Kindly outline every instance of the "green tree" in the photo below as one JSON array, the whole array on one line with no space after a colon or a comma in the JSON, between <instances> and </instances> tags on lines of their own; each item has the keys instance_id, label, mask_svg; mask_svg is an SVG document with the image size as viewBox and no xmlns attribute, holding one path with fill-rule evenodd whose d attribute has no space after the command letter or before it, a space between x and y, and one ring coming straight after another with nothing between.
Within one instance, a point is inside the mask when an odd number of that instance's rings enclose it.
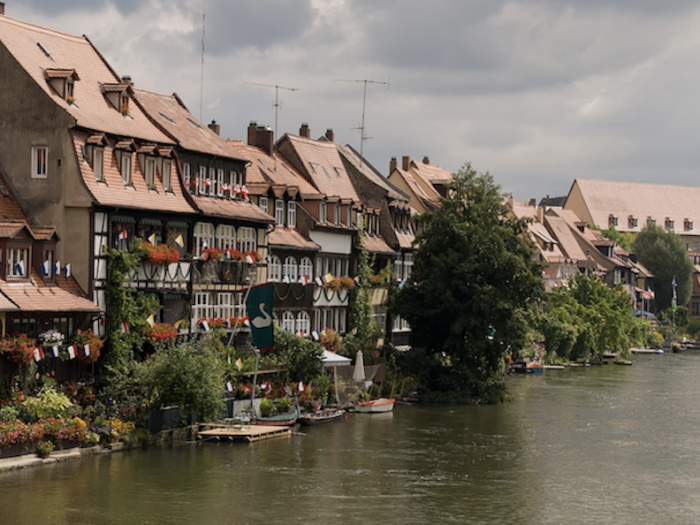
<instances>
[{"instance_id":1,"label":"green tree","mask_svg":"<svg viewBox=\"0 0 700 525\"><path fill-rule=\"evenodd\" d=\"M372 316L372 292L371 283L372 269L370 263L369 252L366 246L364 233L361 229L358 233L358 242L360 249L358 256L357 281L350 298L352 315L350 324L354 334L346 336L346 346L351 343L352 347L363 351L364 358L371 358L371 352L376 349L378 330Z\"/></svg>"},{"instance_id":2,"label":"green tree","mask_svg":"<svg viewBox=\"0 0 700 525\"><path fill-rule=\"evenodd\" d=\"M275 349L264 355L274 360L280 368L284 369L283 378L284 382L300 381L307 383L320 374L322 370L322 361L323 349L321 345L311 340L299 337L293 333L284 331L275 324L274 331Z\"/></svg>"},{"instance_id":3,"label":"green tree","mask_svg":"<svg viewBox=\"0 0 700 525\"><path fill-rule=\"evenodd\" d=\"M657 310L662 310L670 307L673 293L672 284L674 276L678 284L677 289L678 305L687 305L690 299L692 291L692 277L694 270L693 264L688 255L687 247L682 239L672 231L666 231L661 227L651 224L645 227L637 236L634 242L633 248L640 262L654 274L656 279L656 288L655 293Z\"/></svg>"},{"instance_id":4,"label":"green tree","mask_svg":"<svg viewBox=\"0 0 700 525\"><path fill-rule=\"evenodd\" d=\"M544 287L542 279L542 264L533 259L534 249L527 232L527 221L511 216L503 203L504 197L490 174L479 174L467 163L456 175L449 187L449 197L442 200L440 208L427 212L420 217L426 229L418 236L411 283L398 293L391 309L407 319L412 329L411 341L417 355L424 354L424 358L415 361L422 384L437 394L444 394L454 400L492 403L504 400L508 395L502 377L505 352L518 352L528 339L529 322Z\"/></svg>"},{"instance_id":5,"label":"green tree","mask_svg":"<svg viewBox=\"0 0 700 525\"><path fill-rule=\"evenodd\" d=\"M604 230L599 226L594 226L594 229L600 231L603 236L608 239L616 242L616 244L628 252L633 250L632 249L634 238L633 234L626 232L620 232L612 225Z\"/></svg>"}]
</instances>

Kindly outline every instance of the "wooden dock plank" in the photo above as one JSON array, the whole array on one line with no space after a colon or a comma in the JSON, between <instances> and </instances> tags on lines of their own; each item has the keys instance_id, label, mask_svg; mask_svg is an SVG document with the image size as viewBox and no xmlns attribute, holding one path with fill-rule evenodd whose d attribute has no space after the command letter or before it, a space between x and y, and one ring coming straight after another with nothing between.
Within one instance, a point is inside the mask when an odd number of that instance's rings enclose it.
<instances>
[{"instance_id":1,"label":"wooden dock plank","mask_svg":"<svg viewBox=\"0 0 700 525\"><path fill-rule=\"evenodd\" d=\"M250 425L242 426L223 425L198 432L198 439L204 438L227 439L234 441L241 440L241 441L254 442L277 437L291 436L291 427L271 427Z\"/></svg>"}]
</instances>

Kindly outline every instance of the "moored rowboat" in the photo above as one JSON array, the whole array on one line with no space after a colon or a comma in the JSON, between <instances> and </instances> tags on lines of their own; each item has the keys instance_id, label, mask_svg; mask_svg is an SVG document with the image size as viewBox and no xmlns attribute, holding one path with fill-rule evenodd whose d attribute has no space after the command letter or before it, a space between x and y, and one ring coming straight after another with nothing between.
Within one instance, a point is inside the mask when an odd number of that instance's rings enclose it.
<instances>
[{"instance_id":1,"label":"moored rowboat","mask_svg":"<svg viewBox=\"0 0 700 525\"><path fill-rule=\"evenodd\" d=\"M326 410L318 412L303 414L299 419L302 424L309 425L317 425L341 419L345 414L345 410Z\"/></svg>"},{"instance_id":2,"label":"moored rowboat","mask_svg":"<svg viewBox=\"0 0 700 525\"><path fill-rule=\"evenodd\" d=\"M355 411L361 413L375 413L388 412L393 410L395 402L395 398L380 398L376 400L355 403Z\"/></svg>"}]
</instances>

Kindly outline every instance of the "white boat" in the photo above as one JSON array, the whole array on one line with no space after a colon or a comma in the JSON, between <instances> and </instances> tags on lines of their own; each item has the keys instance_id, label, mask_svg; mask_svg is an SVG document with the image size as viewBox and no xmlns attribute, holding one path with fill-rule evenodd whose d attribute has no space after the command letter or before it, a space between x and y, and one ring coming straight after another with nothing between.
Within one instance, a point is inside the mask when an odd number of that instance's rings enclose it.
<instances>
[{"instance_id":1,"label":"white boat","mask_svg":"<svg viewBox=\"0 0 700 525\"><path fill-rule=\"evenodd\" d=\"M395 402L395 398L379 398L379 399L355 403L355 411L361 413L374 413L389 412L393 410Z\"/></svg>"}]
</instances>

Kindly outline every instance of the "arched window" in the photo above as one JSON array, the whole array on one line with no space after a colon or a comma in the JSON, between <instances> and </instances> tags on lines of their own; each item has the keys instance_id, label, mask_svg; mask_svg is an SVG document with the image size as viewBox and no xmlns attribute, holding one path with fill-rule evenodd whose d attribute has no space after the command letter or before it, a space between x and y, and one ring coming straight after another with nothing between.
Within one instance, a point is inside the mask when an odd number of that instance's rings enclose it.
<instances>
[{"instance_id":1,"label":"arched window","mask_svg":"<svg viewBox=\"0 0 700 525\"><path fill-rule=\"evenodd\" d=\"M268 280L278 282L281 280L282 267L281 262L278 256L274 255L270 257L270 261L268 267Z\"/></svg>"},{"instance_id":2,"label":"arched window","mask_svg":"<svg viewBox=\"0 0 700 525\"><path fill-rule=\"evenodd\" d=\"M205 249L214 247L214 238L215 230L213 225L209 223L197 223L194 230L195 250L195 258L202 258L202 253Z\"/></svg>"},{"instance_id":3,"label":"arched window","mask_svg":"<svg viewBox=\"0 0 700 525\"><path fill-rule=\"evenodd\" d=\"M238 250L242 252L251 251L256 250L256 242L255 235L256 229L249 227L240 227L238 231Z\"/></svg>"},{"instance_id":4,"label":"arched window","mask_svg":"<svg viewBox=\"0 0 700 525\"><path fill-rule=\"evenodd\" d=\"M310 282L313 277L313 268L311 259L308 257L303 257L300 263L299 270L299 275L300 281L305 275Z\"/></svg>"},{"instance_id":5,"label":"arched window","mask_svg":"<svg viewBox=\"0 0 700 525\"><path fill-rule=\"evenodd\" d=\"M294 315L291 311L287 311L283 313L282 320L282 330L290 332L294 332L295 324L295 319Z\"/></svg>"},{"instance_id":6,"label":"arched window","mask_svg":"<svg viewBox=\"0 0 700 525\"><path fill-rule=\"evenodd\" d=\"M235 240L235 227L228 225L219 225L216 229L216 247L223 250L236 248Z\"/></svg>"},{"instance_id":7,"label":"arched window","mask_svg":"<svg viewBox=\"0 0 700 525\"><path fill-rule=\"evenodd\" d=\"M296 333L303 332L305 336L310 333L310 315L305 311L303 311L298 314L296 321Z\"/></svg>"},{"instance_id":8,"label":"arched window","mask_svg":"<svg viewBox=\"0 0 700 525\"><path fill-rule=\"evenodd\" d=\"M297 282L297 263L296 259L292 256L287 256L284 263L283 274L284 276L289 278L290 282Z\"/></svg>"}]
</instances>

